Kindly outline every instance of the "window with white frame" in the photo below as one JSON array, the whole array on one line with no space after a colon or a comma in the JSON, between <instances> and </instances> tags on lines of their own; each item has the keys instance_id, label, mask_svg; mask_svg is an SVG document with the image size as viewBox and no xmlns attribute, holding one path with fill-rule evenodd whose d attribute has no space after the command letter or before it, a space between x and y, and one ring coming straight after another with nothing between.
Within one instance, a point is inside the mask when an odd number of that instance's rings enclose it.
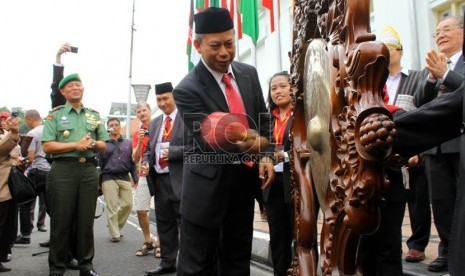
<instances>
[{"instance_id":1,"label":"window with white frame","mask_svg":"<svg viewBox=\"0 0 465 276\"><path fill-rule=\"evenodd\" d=\"M447 17L451 16L451 10L449 9L450 10L446 10L440 13L440 19L443 19Z\"/></svg>"}]
</instances>

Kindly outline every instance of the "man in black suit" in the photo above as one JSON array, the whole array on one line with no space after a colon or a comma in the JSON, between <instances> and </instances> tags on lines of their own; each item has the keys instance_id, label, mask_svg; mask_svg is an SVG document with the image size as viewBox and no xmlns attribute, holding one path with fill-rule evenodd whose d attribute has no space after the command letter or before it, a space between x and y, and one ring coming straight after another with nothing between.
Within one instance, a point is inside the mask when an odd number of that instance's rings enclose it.
<instances>
[{"instance_id":1,"label":"man in black suit","mask_svg":"<svg viewBox=\"0 0 465 276\"><path fill-rule=\"evenodd\" d=\"M450 236L448 266L450 275L455 276L462 275L465 270L465 249L465 235L463 235L465 228L465 116L465 103L464 99L465 87L465 82L461 82L463 83L454 91L437 98L432 101L413 111L404 114L395 119L396 127L398 134L393 147L394 151L404 156L411 156L423 151L433 146L456 137L460 137L460 153L459 176L455 205ZM465 41L462 41L462 55L464 55L465 49ZM462 24L462 32L465 31Z\"/></svg>"},{"instance_id":2,"label":"man in black suit","mask_svg":"<svg viewBox=\"0 0 465 276\"><path fill-rule=\"evenodd\" d=\"M180 204L182 187L183 163L183 155L189 145L187 131L177 110L172 93L173 88L171 82L156 84L155 89L157 104L163 114L152 120L149 129L149 142L145 150L141 168L144 175L148 175L147 179L149 186L153 189L155 201L155 210L158 235L160 240L161 258L161 262L157 269L146 271L147 275L162 275L176 271L176 260L178 252L179 238L179 233L178 228L181 222L180 209Z\"/></svg>"},{"instance_id":3,"label":"man in black suit","mask_svg":"<svg viewBox=\"0 0 465 276\"><path fill-rule=\"evenodd\" d=\"M233 61L235 56L235 47L234 26L227 9L211 7L195 15L195 36L194 45L201 58L198 64L180 83L173 91L175 100L186 126L193 135L194 141L194 151L186 157L184 165L184 178L181 209L182 218L178 270L178 275L249 275L253 227L254 203L255 188L260 178L264 181L263 186L269 185L275 176L271 154L255 155L269 146L270 120L264 101L256 69L251 66ZM201 125L206 116L214 112L236 113L242 116L244 125L248 130L248 139L235 143L227 150L220 150L212 148L201 135ZM252 158L255 163L247 162Z\"/></svg>"},{"instance_id":4,"label":"man in black suit","mask_svg":"<svg viewBox=\"0 0 465 276\"><path fill-rule=\"evenodd\" d=\"M405 157L417 154L433 146L456 137L460 137L460 150L459 179L455 204L449 247L449 273L453 276L457 275L462 275L465 270L465 252L463 249L465 246L465 237L463 233L465 229L465 135L465 102L463 98L465 90L465 82L458 89L434 100L413 111L402 114L394 120L398 134L394 144L394 152L399 154Z\"/></svg>"},{"instance_id":5,"label":"man in black suit","mask_svg":"<svg viewBox=\"0 0 465 276\"><path fill-rule=\"evenodd\" d=\"M441 241L438 248L438 258L433 261L428 267L429 270L434 272L447 271L448 265L448 247L457 188L460 154L459 155L460 143L459 137L428 150L425 154L426 158L426 168L429 184L431 188L432 206L434 221ZM415 95L414 102L416 106L421 106L429 102L437 97L455 90L460 86L464 79L465 69L462 52L463 30L463 18L459 16L444 18L438 25L436 31L436 43L439 49L439 54L435 50L431 50L427 53L426 62L426 68L429 73L428 78L424 85Z\"/></svg>"}]
</instances>

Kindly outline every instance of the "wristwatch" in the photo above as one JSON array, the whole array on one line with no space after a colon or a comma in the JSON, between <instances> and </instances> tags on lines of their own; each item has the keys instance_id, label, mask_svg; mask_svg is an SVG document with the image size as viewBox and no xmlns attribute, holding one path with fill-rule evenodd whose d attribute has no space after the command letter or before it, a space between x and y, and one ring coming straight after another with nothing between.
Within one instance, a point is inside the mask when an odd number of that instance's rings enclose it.
<instances>
[{"instance_id":1,"label":"wristwatch","mask_svg":"<svg viewBox=\"0 0 465 276\"><path fill-rule=\"evenodd\" d=\"M97 145L96 141L94 141L91 146L92 150L95 151L96 151L96 145Z\"/></svg>"}]
</instances>

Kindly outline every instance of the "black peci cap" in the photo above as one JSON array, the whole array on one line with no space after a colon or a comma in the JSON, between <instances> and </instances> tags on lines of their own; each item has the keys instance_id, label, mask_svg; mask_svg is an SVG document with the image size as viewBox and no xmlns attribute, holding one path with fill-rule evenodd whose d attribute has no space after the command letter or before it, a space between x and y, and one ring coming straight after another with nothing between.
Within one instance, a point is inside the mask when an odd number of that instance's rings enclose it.
<instances>
[{"instance_id":1,"label":"black peci cap","mask_svg":"<svg viewBox=\"0 0 465 276\"><path fill-rule=\"evenodd\" d=\"M234 24L227 9L215 7L209 7L201 12L194 15L195 27L195 33L198 34L219 33L224 32L230 30L234 28Z\"/></svg>"},{"instance_id":2,"label":"black peci cap","mask_svg":"<svg viewBox=\"0 0 465 276\"><path fill-rule=\"evenodd\" d=\"M171 82L164 82L166 83L155 84L155 93L156 95L160 95L166 93L171 92L173 91L173 87Z\"/></svg>"}]
</instances>

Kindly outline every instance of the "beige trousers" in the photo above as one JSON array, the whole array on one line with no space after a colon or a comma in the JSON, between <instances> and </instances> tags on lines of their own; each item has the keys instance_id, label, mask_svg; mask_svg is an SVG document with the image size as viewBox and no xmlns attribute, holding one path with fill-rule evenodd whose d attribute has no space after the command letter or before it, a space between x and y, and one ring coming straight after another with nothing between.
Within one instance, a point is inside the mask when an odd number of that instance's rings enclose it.
<instances>
[{"instance_id":1,"label":"beige trousers","mask_svg":"<svg viewBox=\"0 0 465 276\"><path fill-rule=\"evenodd\" d=\"M108 226L111 237L116 238L120 238L120 231L124 226L131 212L133 203L132 190L131 183L128 181L121 180L107 180L103 182L102 186L102 190L106 204L106 208L108 220Z\"/></svg>"}]
</instances>

